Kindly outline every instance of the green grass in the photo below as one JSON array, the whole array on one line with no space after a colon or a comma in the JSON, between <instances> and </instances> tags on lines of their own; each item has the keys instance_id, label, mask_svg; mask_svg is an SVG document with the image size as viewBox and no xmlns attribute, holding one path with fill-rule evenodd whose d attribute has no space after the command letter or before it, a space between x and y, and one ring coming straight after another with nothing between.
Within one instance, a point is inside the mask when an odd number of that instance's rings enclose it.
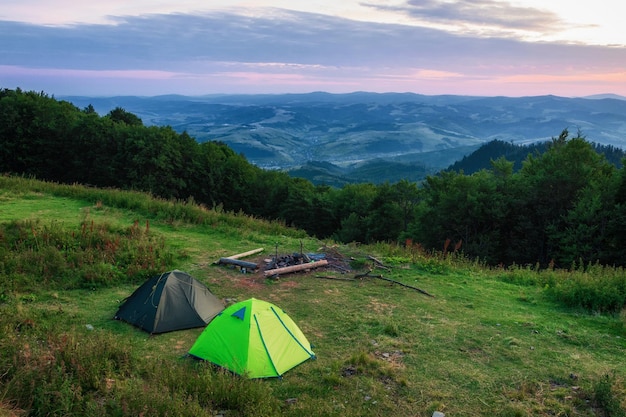
<instances>
[{"instance_id":1,"label":"green grass","mask_svg":"<svg viewBox=\"0 0 626 417\"><path fill-rule=\"evenodd\" d=\"M129 325L112 319L120 302L138 286L137 279L91 288L67 289L29 283L1 293L0 310L0 415L152 415L193 416L222 414L226 416L430 416L437 410L452 416L623 416L626 408L625 317L619 314L593 314L558 304L541 285L528 285L529 281L544 282L542 272L491 270L459 257L412 253L391 245L335 247L365 270L428 291L434 298L405 287L371 277L350 281L319 279L317 275L351 278L356 274L331 271L290 274L273 281L264 278L262 272L247 274L214 263L221 257L264 246L257 260L283 253L318 251L325 244L282 226L233 214L207 212L208 220L188 221L167 213L177 202L147 202L139 195L102 196L103 191L74 188L20 179L0 179L0 224L25 219L77 229L86 218L122 230L137 224L164 242L171 255L168 269L183 269L202 281L220 298L238 301L253 297L276 303L294 319L314 346L317 357L287 372L282 379L249 381L194 362L184 356L203 329L194 329L151 336ZM383 261L390 269L375 268L368 255ZM132 202L116 206L115 201Z\"/></svg>"}]
</instances>

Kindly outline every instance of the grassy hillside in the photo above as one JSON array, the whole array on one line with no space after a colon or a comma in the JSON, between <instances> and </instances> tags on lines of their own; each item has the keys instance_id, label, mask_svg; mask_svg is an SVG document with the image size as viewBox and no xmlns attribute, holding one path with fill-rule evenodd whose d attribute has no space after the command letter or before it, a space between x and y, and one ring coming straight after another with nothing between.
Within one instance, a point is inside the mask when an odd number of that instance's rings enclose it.
<instances>
[{"instance_id":1,"label":"grassy hillside","mask_svg":"<svg viewBox=\"0 0 626 417\"><path fill-rule=\"evenodd\" d=\"M624 274L621 270L597 267L584 271L537 271L533 268L489 269L458 254L426 254L417 247L338 245L309 238L300 231L245 216L206 210L191 203L155 200L144 194L59 185L18 178L0 177L0 415L69 416L133 415L152 416L431 416L435 410L450 416L626 416L626 367L624 363L626 317L601 315L569 310L556 303L546 287L558 287L572 281ZM151 336L129 325L112 319L121 301L153 273L177 268L190 273L228 303L253 297L276 303L292 317L313 345L318 359L303 363L276 380L246 380L185 357L202 328ZM265 258L302 251L323 253L344 259L352 268L348 271L331 268L265 279L262 269L251 274L214 263L221 257L262 247L266 250L252 260L262 265ZM411 287L428 292L432 298Z\"/></svg>"}]
</instances>

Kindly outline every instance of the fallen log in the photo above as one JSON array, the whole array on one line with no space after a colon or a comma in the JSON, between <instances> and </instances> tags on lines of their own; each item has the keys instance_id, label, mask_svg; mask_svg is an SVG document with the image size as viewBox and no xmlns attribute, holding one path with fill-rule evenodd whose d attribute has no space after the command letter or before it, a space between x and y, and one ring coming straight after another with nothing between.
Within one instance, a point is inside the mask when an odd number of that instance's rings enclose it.
<instances>
[{"instance_id":1,"label":"fallen log","mask_svg":"<svg viewBox=\"0 0 626 417\"><path fill-rule=\"evenodd\" d=\"M263 248L259 248L247 252L241 253L226 257L228 259L238 259L256 254L261 252L265 249Z\"/></svg>"},{"instance_id":2,"label":"fallen log","mask_svg":"<svg viewBox=\"0 0 626 417\"><path fill-rule=\"evenodd\" d=\"M226 257L222 257L218 262L220 264L229 264L238 266L244 268L255 270L258 268L258 265L254 263L239 260Z\"/></svg>"},{"instance_id":3,"label":"fallen log","mask_svg":"<svg viewBox=\"0 0 626 417\"><path fill-rule=\"evenodd\" d=\"M314 262L306 263L290 266L273 269L268 270L264 272L265 277L276 275L304 270L316 268L322 266L329 264L327 260L321 260Z\"/></svg>"}]
</instances>

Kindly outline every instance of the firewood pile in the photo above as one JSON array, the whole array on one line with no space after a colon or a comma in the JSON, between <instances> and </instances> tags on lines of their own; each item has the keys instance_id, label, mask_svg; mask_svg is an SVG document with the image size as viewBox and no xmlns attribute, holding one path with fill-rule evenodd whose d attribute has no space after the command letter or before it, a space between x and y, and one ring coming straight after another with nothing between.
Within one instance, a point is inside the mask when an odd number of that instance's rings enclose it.
<instances>
[{"instance_id":1,"label":"firewood pile","mask_svg":"<svg viewBox=\"0 0 626 417\"><path fill-rule=\"evenodd\" d=\"M336 250L329 250L325 247L326 250L318 253L294 253L290 254L276 255L270 259L266 259L264 271L264 275L268 277L275 277L281 274L303 271L308 271L312 269L336 270L345 273L351 271L349 260L344 257Z\"/></svg>"},{"instance_id":2,"label":"firewood pile","mask_svg":"<svg viewBox=\"0 0 626 417\"><path fill-rule=\"evenodd\" d=\"M323 259L323 257L313 256L309 256L309 254L292 253L294 254L280 255L266 260L265 270L269 270L304 264Z\"/></svg>"},{"instance_id":3,"label":"firewood pile","mask_svg":"<svg viewBox=\"0 0 626 417\"><path fill-rule=\"evenodd\" d=\"M314 269L333 270L338 271L343 274L351 271L350 260L342 255L339 251L331 247L325 246L319 249L317 253L304 253L301 246L300 252L279 255L277 249L274 256L253 262L241 260L240 258L246 257L257 254L263 251L263 247L242 253L220 258L215 264L225 265L229 267L239 268L242 273L261 271L266 277L273 278L277 278L283 274L292 273L302 271L306 272Z\"/></svg>"}]
</instances>

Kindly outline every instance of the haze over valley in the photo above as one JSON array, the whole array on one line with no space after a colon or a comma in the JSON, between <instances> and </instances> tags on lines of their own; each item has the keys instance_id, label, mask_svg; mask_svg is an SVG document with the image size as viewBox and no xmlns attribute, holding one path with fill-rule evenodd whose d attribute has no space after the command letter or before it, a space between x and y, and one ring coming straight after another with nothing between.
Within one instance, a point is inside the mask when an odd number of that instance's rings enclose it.
<instances>
[{"instance_id":1,"label":"haze over valley","mask_svg":"<svg viewBox=\"0 0 626 417\"><path fill-rule=\"evenodd\" d=\"M174 95L147 97L128 96L108 97L60 97L82 108L92 104L98 113L105 114L118 106L140 117L146 125L170 126L179 132L185 131L199 141L220 141L242 154L252 163L263 168L288 170L295 173L303 169L323 170L332 175L354 177L369 181L406 179L417 180L449 166L485 143L495 139L520 145L546 141L567 129L573 134L579 132L591 142L622 148L626 147L626 100L619 96L603 96L584 98L569 98L553 96L519 97L483 97L452 95L431 96L407 93L366 93L334 94L318 92L305 94L188 96Z\"/></svg>"}]
</instances>

